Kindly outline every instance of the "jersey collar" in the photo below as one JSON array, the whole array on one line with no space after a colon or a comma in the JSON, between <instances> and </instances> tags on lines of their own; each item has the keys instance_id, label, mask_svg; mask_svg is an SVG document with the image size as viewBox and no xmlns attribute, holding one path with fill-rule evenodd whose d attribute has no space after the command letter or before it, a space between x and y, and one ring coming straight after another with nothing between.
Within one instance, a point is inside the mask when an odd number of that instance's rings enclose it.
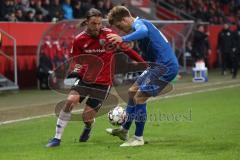
<instances>
[{"instance_id":1,"label":"jersey collar","mask_svg":"<svg viewBox=\"0 0 240 160\"><path fill-rule=\"evenodd\" d=\"M132 29L134 29L134 25L139 18L140 17L136 17L132 25Z\"/></svg>"}]
</instances>

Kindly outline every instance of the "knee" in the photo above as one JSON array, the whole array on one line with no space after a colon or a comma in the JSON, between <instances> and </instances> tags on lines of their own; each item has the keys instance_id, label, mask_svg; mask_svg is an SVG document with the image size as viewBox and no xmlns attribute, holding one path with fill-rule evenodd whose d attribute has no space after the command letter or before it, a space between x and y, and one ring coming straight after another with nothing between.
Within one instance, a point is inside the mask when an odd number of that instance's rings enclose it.
<instances>
[{"instance_id":1,"label":"knee","mask_svg":"<svg viewBox=\"0 0 240 160\"><path fill-rule=\"evenodd\" d=\"M80 97L81 96L77 95L70 94L67 99L68 102L74 104L72 105L76 105L79 101Z\"/></svg>"},{"instance_id":2,"label":"knee","mask_svg":"<svg viewBox=\"0 0 240 160\"><path fill-rule=\"evenodd\" d=\"M133 98L137 91L135 88L130 87L128 90L128 92L129 98Z\"/></svg>"},{"instance_id":3,"label":"knee","mask_svg":"<svg viewBox=\"0 0 240 160\"><path fill-rule=\"evenodd\" d=\"M72 108L73 110L74 105L76 105L77 104L79 100L79 96L75 95L69 95L66 102L65 106L63 110L65 111L63 112L71 112Z\"/></svg>"}]
</instances>

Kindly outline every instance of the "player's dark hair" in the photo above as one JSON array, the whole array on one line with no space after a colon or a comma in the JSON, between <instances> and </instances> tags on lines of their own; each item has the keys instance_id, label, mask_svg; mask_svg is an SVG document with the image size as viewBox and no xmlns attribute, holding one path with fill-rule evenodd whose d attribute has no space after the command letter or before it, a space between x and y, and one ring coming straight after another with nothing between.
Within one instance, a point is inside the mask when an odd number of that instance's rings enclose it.
<instances>
[{"instance_id":1,"label":"player's dark hair","mask_svg":"<svg viewBox=\"0 0 240 160\"><path fill-rule=\"evenodd\" d=\"M117 22L123 21L121 20L125 17L130 17L131 15L130 11L124 6L115 6L115 7L111 9L108 15L108 21L110 25L114 25Z\"/></svg>"},{"instance_id":2,"label":"player's dark hair","mask_svg":"<svg viewBox=\"0 0 240 160\"><path fill-rule=\"evenodd\" d=\"M81 24L81 26L85 26L87 21L88 20L92 17L103 17L102 13L100 13L102 12L94 8L90 8L92 9L88 10L88 13L87 11L85 18L86 16L86 20L84 20Z\"/></svg>"},{"instance_id":3,"label":"player's dark hair","mask_svg":"<svg viewBox=\"0 0 240 160\"><path fill-rule=\"evenodd\" d=\"M86 14L86 19L90 19L90 18L95 16L96 17L102 17L102 15L101 11L98 10L94 8L91 8Z\"/></svg>"}]
</instances>

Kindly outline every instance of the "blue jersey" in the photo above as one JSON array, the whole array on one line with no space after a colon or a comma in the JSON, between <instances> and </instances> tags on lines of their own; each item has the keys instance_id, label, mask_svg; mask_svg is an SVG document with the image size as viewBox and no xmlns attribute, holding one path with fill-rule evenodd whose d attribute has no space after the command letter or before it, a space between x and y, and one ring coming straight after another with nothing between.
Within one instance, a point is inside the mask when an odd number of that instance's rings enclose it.
<instances>
[{"instance_id":1,"label":"blue jersey","mask_svg":"<svg viewBox=\"0 0 240 160\"><path fill-rule=\"evenodd\" d=\"M145 60L149 62L153 62L162 64L166 66L173 65L178 66L178 62L176 57L167 39L162 33L162 32L155 27L152 23L144 19L141 19L137 17L132 25L133 32L127 35L122 37L122 38L124 42L128 42L138 40L140 49L141 49L143 53L142 56Z\"/></svg>"}]
</instances>

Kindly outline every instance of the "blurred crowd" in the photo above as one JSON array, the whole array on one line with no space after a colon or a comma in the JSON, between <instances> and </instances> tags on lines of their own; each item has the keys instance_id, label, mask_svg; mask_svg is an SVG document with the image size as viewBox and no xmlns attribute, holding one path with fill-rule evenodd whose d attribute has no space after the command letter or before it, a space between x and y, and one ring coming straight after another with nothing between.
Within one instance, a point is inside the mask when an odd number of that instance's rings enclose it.
<instances>
[{"instance_id":1,"label":"blurred crowd","mask_svg":"<svg viewBox=\"0 0 240 160\"><path fill-rule=\"evenodd\" d=\"M209 22L212 24L222 24L226 21L230 22L231 23L235 23L236 21L240 16L240 0L164 0L167 2L193 16L194 17L199 21Z\"/></svg>"},{"instance_id":2,"label":"blurred crowd","mask_svg":"<svg viewBox=\"0 0 240 160\"><path fill-rule=\"evenodd\" d=\"M16 22L20 21L35 22L54 22L59 21L65 19L69 19L67 20L74 19L82 18L86 15L85 14L90 8L94 7L101 11L105 16L112 7L112 5L111 0L0 0L0 21L7 21Z\"/></svg>"},{"instance_id":3,"label":"blurred crowd","mask_svg":"<svg viewBox=\"0 0 240 160\"><path fill-rule=\"evenodd\" d=\"M76 19L84 17L86 11L93 7L98 9L106 16L108 12L112 7L112 0L0 0L0 21L10 21L14 22L19 21L25 21L32 22L36 21L39 22L43 22L58 21L64 19ZM191 15L200 21L209 22L212 24L223 24L226 20L231 23L235 23L240 16L240 0L178 0L164 0L167 2Z\"/></svg>"}]
</instances>

